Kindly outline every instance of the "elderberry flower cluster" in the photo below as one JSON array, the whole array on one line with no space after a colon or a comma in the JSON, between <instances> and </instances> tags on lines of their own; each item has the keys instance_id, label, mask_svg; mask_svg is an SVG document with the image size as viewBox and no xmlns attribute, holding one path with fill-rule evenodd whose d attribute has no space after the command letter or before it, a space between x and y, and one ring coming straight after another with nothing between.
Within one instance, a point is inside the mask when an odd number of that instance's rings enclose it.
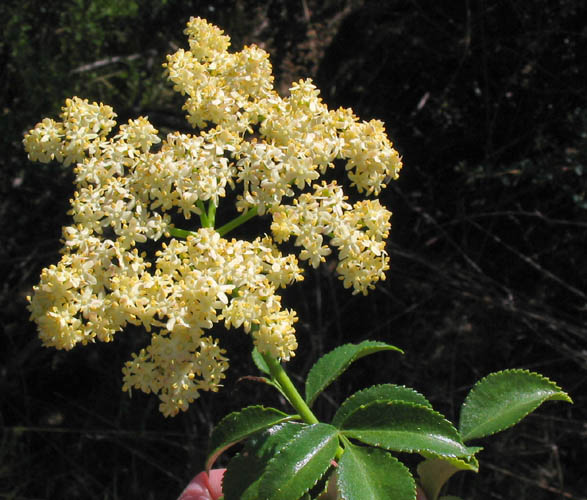
<instances>
[{"instance_id":1,"label":"elderberry flower cluster","mask_svg":"<svg viewBox=\"0 0 587 500\"><path fill-rule=\"evenodd\" d=\"M397 178L402 164L380 121L361 122L349 109L328 110L310 79L292 84L289 97L281 98L275 90L268 54L254 45L239 52L228 52L230 42L220 29L199 18L191 18L186 29L190 48L169 56L165 68L174 88L187 97L184 108L196 134L171 133L163 141L145 116L116 127L113 108L75 97L66 101L59 120L45 119L26 135L23 142L31 160L46 162L55 160L74 167L76 191L71 201L72 224L63 229L62 260L44 269L28 305L44 345L71 350L75 345L110 340L129 324L142 326L151 336L151 342L123 366L124 390L137 389L159 395L161 412L169 417L188 407L202 391L217 391L229 362L212 331L218 322L226 328L244 328L260 352L286 361L296 353L295 311L283 309L277 290L303 279L298 258L317 268L335 249L338 260L337 271L345 287L364 294L384 277L389 264L384 242L389 234L391 213L375 199L349 204L341 184L324 180L324 174L342 164L351 185L360 193L377 196L388 180ZM226 233L257 214L271 217L271 235L248 241L223 238ZM216 228L216 211L231 191L240 216ZM283 256L277 245L291 239L300 252ZM193 216L199 217L201 228L180 228L176 223L180 214L188 225Z\"/></svg>"}]
</instances>

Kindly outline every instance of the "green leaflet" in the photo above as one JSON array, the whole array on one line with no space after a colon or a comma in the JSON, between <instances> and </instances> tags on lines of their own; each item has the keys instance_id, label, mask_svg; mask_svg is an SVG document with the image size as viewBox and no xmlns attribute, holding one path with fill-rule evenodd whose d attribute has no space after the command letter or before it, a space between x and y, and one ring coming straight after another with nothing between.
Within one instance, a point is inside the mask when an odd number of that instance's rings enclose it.
<instances>
[{"instance_id":1,"label":"green leaflet","mask_svg":"<svg viewBox=\"0 0 587 500\"><path fill-rule=\"evenodd\" d=\"M259 480L257 496L243 496L243 500L297 500L318 482L330 466L338 448L338 430L329 424L319 423L303 427L280 452L271 459Z\"/></svg>"},{"instance_id":2,"label":"green leaflet","mask_svg":"<svg viewBox=\"0 0 587 500\"><path fill-rule=\"evenodd\" d=\"M403 353L401 349L383 342L369 341L364 341L359 344L346 344L338 347L321 357L313 366L307 376L305 387L305 400L310 407L318 395L347 369L355 361L367 355L386 350L391 350Z\"/></svg>"},{"instance_id":3,"label":"green leaflet","mask_svg":"<svg viewBox=\"0 0 587 500\"><path fill-rule=\"evenodd\" d=\"M431 407L431 405L423 395L410 388L393 384L383 384L370 387L355 393L343 402L337 411L331 423L337 427L351 414L359 408L377 400L394 401L401 401Z\"/></svg>"},{"instance_id":4,"label":"green leaflet","mask_svg":"<svg viewBox=\"0 0 587 500\"><path fill-rule=\"evenodd\" d=\"M416 496L416 485L414 479L407 468L387 451L377 448L365 448L347 444L336 473L338 490L342 500L387 500L391 499L398 500L414 500Z\"/></svg>"},{"instance_id":5,"label":"green leaflet","mask_svg":"<svg viewBox=\"0 0 587 500\"><path fill-rule=\"evenodd\" d=\"M219 424L215 427L211 436L210 441L208 457L206 461L206 469L210 469L218 456L225 450L234 444L261 430L266 429L280 422L294 418L276 409L259 406L250 406L240 411L231 413L222 419Z\"/></svg>"},{"instance_id":6,"label":"green leaflet","mask_svg":"<svg viewBox=\"0 0 587 500\"><path fill-rule=\"evenodd\" d=\"M271 374L269 367L263 357L255 347L252 352L252 357L253 361L256 366L261 372L266 374L269 375Z\"/></svg>"},{"instance_id":7,"label":"green leaflet","mask_svg":"<svg viewBox=\"0 0 587 500\"><path fill-rule=\"evenodd\" d=\"M513 426L547 400L560 400L568 402L572 402L571 398L554 383L542 375L525 370L513 369L491 374L477 382L471 390L461 408L459 429L464 441L476 438L480 438L496 433Z\"/></svg>"},{"instance_id":8,"label":"green leaflet","mask_svg":"<svg viewBox=\"0 0 587 500\"><path fill-rule=\"evenodd\" d=\"M259 487L261 474L265 469L270 460L289 443L292 439L306 424L294 422L283 422L256 434L247 440L242 451L233 457L229 463L223 481L223 490L226 500L239 500L249 498L259 498Z\"/></svg>"},{"instance_id":9,"label":"green leaflet","mask_svg":"<svg viewBox=\"0 0 587 500\"><path fill-rule=\"evenodd\" d=\"M428 407L400 401L376 401L360 407L346 418L339 428L344 436L357 439L364 443L394 451L407 452L428 452L439 456L456 457L467 457L471 455L471 451L464 445L458 432L442 415Z\"/></svg>"}]
</instances>

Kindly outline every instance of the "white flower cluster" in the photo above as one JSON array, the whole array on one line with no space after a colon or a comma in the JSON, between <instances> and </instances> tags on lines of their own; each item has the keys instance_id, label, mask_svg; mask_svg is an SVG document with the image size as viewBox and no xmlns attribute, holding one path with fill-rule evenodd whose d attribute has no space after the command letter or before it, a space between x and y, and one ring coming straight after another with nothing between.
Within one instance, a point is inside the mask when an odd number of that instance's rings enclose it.
<instances>
[{"instance_id":1,"label":"white flower cluster","mask_svg":"<svg viewBox=\"0 0 587 500\"><path fill-rule=\"evenodd\" d=\"M294 327L296 312L282 308L277 290L303 278L295 254L283 256L275 245L294 237L300 258L316 268L336 248L339 262L336 269L345 286L365 295L389 268L385 247L391 213L375 199L349 204L340 184L319 179L338 163L344 163L350 183L360 193L377 196L388 180L397 177L402 164L379 121L360 122L350 109L328 110L310 80L295 83L286 99L275 93L268 54L254 45L235 53L228 52L229 39L216 27L197 17L188 22L189 51L181 50L170 56L165 66L175 89L188 97L184 106L190 123L200 131L195 135L174 133L161 140L146 117L131 120L112 135L115 115L110 107L77 98L67 99L59 120L45 119L26 135L23 143L32 160L73 164L77 189L71 203L72 225L63 229L64 247L61 262L45 269L30 301L30 310L45 345L66 349L98 340L109 341L128 324L141 325L152 334L151 343L124 365L124 390L135 388L158 394L164 415L174 415L195 400L201 390L218 390L228 365L226 353L208 332L218 323L250 332L258 351L288 361L297 346ZM272 235L251 242L225 239L214 228L215 211L230 190L237 190L236 208L246 216L270 214ZM195 232L182 230L171 223L180 214L186 219L198 216L203 227ZM155 253L148 254L152 242L164 239Z\"/></svg>"}]
</instances>

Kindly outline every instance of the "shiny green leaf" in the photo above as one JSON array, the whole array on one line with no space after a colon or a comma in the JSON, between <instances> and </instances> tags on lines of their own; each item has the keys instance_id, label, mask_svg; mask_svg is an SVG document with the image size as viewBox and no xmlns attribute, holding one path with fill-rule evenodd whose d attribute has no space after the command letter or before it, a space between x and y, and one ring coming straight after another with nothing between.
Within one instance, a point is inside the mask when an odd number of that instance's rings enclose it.
<instances>
[{"instance_id":1,"label":"shiny green leaf","mask_svg":"<svg viewBox=\"0 0 587 500\"><path fill-rule=\"evenodd\" d=\"M461 409L459 428L464 440L484 437L499 432L516 424L543 403L549 400L557 400L572 402L571 398L554 383L542 375L525 370L513 369L494 373L477 382L467 397Z\"/></svg>"},{"instance_id":2,"label":"shiny green leaf","mask_svg":"<svg viewBox=\"0 0 587 500\"><path fill-rule=\"evenodd\" d=\"M414 500L416 496L416 485L414 479L408 469L387 451L377 448L368 448L349 445L345 447L345 452L340 461L337 470L337 484L340 497L344 500L361 500L365 499L374 500Z\"/></svg>"},{"instance_id":3,"label":"shiny green leaf","mask_svg":"<svg viewBox=\"0 0 587 500\"><path fill-rule=\"evenodd\" d=\"M310 407L318 395L337 378L355 361L367 355L386 350L390 350L404 353L401 349L383 342L368 341L364 341L359 344L347 344L340 346L321 357L314 365L311 369L308 375L305 386L305 400Z\"/></svg>"},{"instance_id":4,"label":"shiny green leaf","mask_svg":"<svg viewBox=\"0 0 587 500\"><path fill-rule=\"evenodd\" d=\"M206 468L210 469L218 456L225 450L231 446L257 432L268 428L278 423L292 418L292 417L276 409L259 406L251 406L240 411L231 413L222 419L219 424L215 427L211 436L210 441L208 457L206 461Z\"/></svg>"},{"instance_id":5,"label":"shiny green leaf","mask_svg":"<svg viewBox=\"0 0 587 500\"><path fill-rule=\"evenodd\" d=\"M336 413L332 421L332 425L338 427L348 416L359 408L377 400L388 401L401 401L431 407L431 405L424 396L413 389L392 384L383 384L370 387L355 393L344 401Z\"/></svg>"},{"instance_id":6,"label":"shiny green leaf","mask_svg":"<svg viewBox=\"0 0 587 500\"><path fill-rule=\"evenodd\" d=\"M269 462L265 470L261 476L258 489L259 494L254 500L296 500L313 487L329 468L338 448L338 433L336 428L327 424L319 423L306 426L294 436L290 442L276 455Z\"/></svg>"},{"instance_id":7,"label":"shiny green leaf","mask_svg":"<svg viewBox=\"0 0 587 500\"><path fill-rule=\"evenodd\" d=\"M233 457L229 463L223 481L223 490L226 500L243 500L260 498L259 490L260 478L270 460L286 446L292 439L306 424L295 422L284 422L251 436L246 442L242 451Z\"/></svg>"},{"instance_id":8,"label":"shiny green leaf","mask_svg":"<svg viewBox=\"0 0 587 500\"><path fill-rule=\"evenodd\" d=\"M347 417L340 427L341 433L345 436L357 439L364 443L394 451L407 452L426 452L441 456L456 457L465 457L471 454L470 450L463 444L458 432L441 414L425 406L404 402L375 401L359 408Z\"/></svg>"}]
</instances>

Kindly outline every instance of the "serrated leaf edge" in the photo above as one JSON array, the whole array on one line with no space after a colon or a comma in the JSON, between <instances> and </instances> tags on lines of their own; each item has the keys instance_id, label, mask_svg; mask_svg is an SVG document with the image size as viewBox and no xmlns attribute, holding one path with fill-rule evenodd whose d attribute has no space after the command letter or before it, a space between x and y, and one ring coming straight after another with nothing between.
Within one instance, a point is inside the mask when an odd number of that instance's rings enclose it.
<instances>
[{"instance_id":1,"label":"serrated leaf edge","mask_svg":"<svg viewBox=\"0 0 587 500\"><path fill-rule=\"evenodd\" d=\"M466 467L460 468L453 464L454 467L461 471L469 471L473 472L478 473L479 469L479 462L475 454L483 449L482 447L466 447L469 449L474 449L475 451L470 455L463 457L452 457L439 455L435 453L429 452L420 452L419 454L426 459L435 459L444 460L450 463L450 460L453 460L461 462L466 465L470 465L475 468ZM467 464L464 459L466 458L471 458L474 462L474 464Z\"/></svg>"},{"instance_id":2,"label":"serrated leaf edge","mask_svg":"<svg viewBox=\"0 0 587 500\"><path fill-rule=\"evenodd\" d=\"M394 448L390 448L380 443L374 443L370 442L368 443L355 436L349 435L347 431L352 431L352 429L340 429L340 434L348 438L355 439L368 446L375 446L388 451L415 453L419 453L420 454L424 452L436 455L440 458L445 457L454 458L458 459L464 457L470 456L472 455L439 454L435 452L430 452L427 450L406 448L400 447ZM432 408L427 406L401 401L398 402L402 404L425 409L440 417L446 423L451 427L459 438L461 437L459 431L455 428L454 424L443 415ZM357 411L377 403L381 403L382 401L377 400L365 405L363 405L357 409ZM460 444L465 448L469 448L461 441ZM394 402L388 402L388 404L394 404Z\"/></svg>"},{"instance_id":3,"label":"serrated leaf edge","mask_svg":"<svg viewBox=\"0 0 587 500\"><path fill-rule=\"evenodd\" d=\"M385 384L377 384L357 391L343 401L335 414L332 421L332 425L338 426L334 423L336 416L344 405L351 404L346 402L352 401L355 397L359 397L363 393L372 389L387 386L392 386L396 387L410 390L410 391L423 397L428 404L429 405L421 405L433 409L431 404L424 395L412 388L402 385L387 383ZM420 404L416 403L399 399L394 399L382 398L380 399L376 399L368 403L379 401L387 401L391 402L395 401L399 401L407 403L419 405ZM345 422L343 421L337 425L341 425Z\"/></svg>"},{"instance_id":4,"label":"serrated leaf edge","mask_svg":"<svg viewBox=\"0 0 587 500\"><path fill-rule=\"evenodd\" d=\"M275 411L283 414L283 418L264 427L260 427L251 432L243 435L238 439L231 441L224 446L209 450L205 465L205 470L210 470L218 457L225 451L231 447L249 437L253 434L260 431L265 430L277 424L287 421L293 420L300 417L297 415L288 415L274 408L268 407L261 405L252 405L254 406L249 406L237 411L232 412L225 416L221 420L215 427L214 431L222 426L228 419L244 412L254 409L260 409L270 411Z\"/></svg>"},{"instance_id":5,"label":"serrated leaf edge","mask_svg":"<svg viewBox=\"0 0 587 500\"><path fill-rule=\"evenodd\" d=\"M267 462L264 473L270 468L271 464L275 462L282 453L286 450L288 446L295 442L295 440L299 438L299 434L305 431L310 427L318 424L310 424L299 430L290 440L286 442L272 458ZM315 482L302 492L301 496L305 495L309 491L320 481L329 468L328 466L321 475L317 478ZM328 423L323 425L329 425Z\"/></svg>"},{"instance_id":6,"label":"serrated leaf edge","mask_svg":"<svg viewBox=\"0 0 587 500\"><path fill-rule=\"evenodd\" d=\"M551 400L558 400L573 403L569 395L553 381L547 377L539 373L531 371L527 369L517 369L506 369L491 373L476 382L471 389L464 401L461 410L461 415L459 419L459 432L463 437L463 441L474 439L481 439L499 433L516 425L545 402ZM521 374L526 374L534 376L552 385L552 389L557 392L544 398L539 402L529 411L518 419L511 423L500 427L494 431L482 436L466 437L461 430L462 411L467 405L474 392L486 382L495 377L510 373Z\"/></svg>"},{"instance_id":7,"label":"serrated leaf edge","mask_svg":"<svg viewBox=\"0 0 587 500\"><path fill-rule=\"evenodd\" d=\"M306 402L310 407L318 396L335 380L347 370L352 363L368 355L387 350L395 351L404 354L404 351L397 347L380 341L365 340L357 344L349 343L341 345L330 351L320 358L310 369L306 378L305 396ZM365 346L367 352L363 352L359 349L345 364L340 367L335 375L325 384L317 389L314 394L309 397L308 392L308 382L314 370L323 364L327 358L333 356L339 351L350 346L357 347Z\"/></svg>"},{"instance_id":8,"label":"serrated leaf edge","mask_svg":"<svg viewBox=\"0 0 587 500\"><path fill-rule=\"evenodd\" d=\"M291 438L283 443L277 450L274 456L265 463L265 469L266 469L270 461L288 446L292 443L293 439L303 428L307 427L308 424L302 423L297 423L302 426L303 426ZM284 422L280 422L259 432L267 432L277 426L282 426ZM249 484L247 488L244 493L255 483L259 482L262 476L258 476L256 480ZM232 460L238 457L247 457L242 451L237 453L231 460ZM246 445L245 443L244 451L246 451Z\"/></svg>"},{"instance_id":9,"label":"serrated leaf edge","mask_svg":"<svg viewBox=\"0 0 587 500\"><path fill-rule=\"evenodd\" d=\"M402 466L412 479L413 483L413 498L416 499L417 490L416 486L416 482L414 477L410 470L405 464L386 449L369 446L368 448L372 448L380 451L388 455L396 461L394 462ZM346 498L341 496L341 500L355 500L351 498ZM350 444L351 447L358 448L364 448L353 444Z\"/></svg>"}]
</instances>

